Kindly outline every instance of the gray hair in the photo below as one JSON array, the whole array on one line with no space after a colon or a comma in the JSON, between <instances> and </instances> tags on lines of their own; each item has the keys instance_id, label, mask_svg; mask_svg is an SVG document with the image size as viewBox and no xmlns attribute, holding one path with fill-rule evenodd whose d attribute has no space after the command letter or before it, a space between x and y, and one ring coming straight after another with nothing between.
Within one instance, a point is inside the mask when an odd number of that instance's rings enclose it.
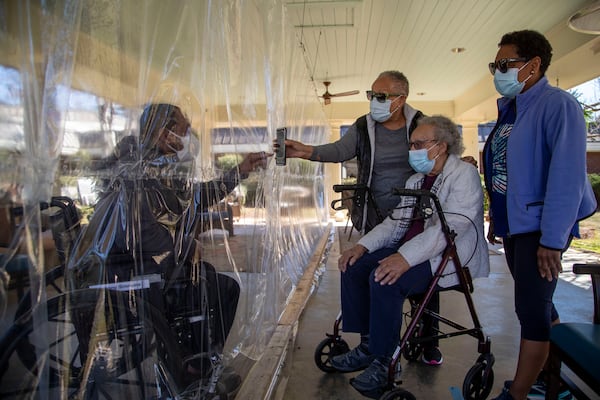
<instances>
[{"instance_id":1,"label":"gray hair","mask_svg":"<svg viewBox=\"0 0 600 400\"><path fill-rule=\"evenodd\" d=\"M409 84L408 80L405 75L401 72L394 70L390 70L388 71L384 71L379 74L378 79L384 77L388 77L397 84L397 88L401 91L408 97L409 91Z\"/></svg>"},{"instance_id":2,"label":"gray hair","mask_svg":"<svg viewBox=\"0 0 600 400\"><path fill-rule=\"evenodd\" d=\"M463 152L465 148L464 147L461 133L460 133L457 125L450 119L441 115L435 115L433 116L423 117L418 121L418 125L429 125L434 127L434 134L437 141L447 143L447 150L448 154L454 154L460 156Z\"/></svg>"}]
</instances>

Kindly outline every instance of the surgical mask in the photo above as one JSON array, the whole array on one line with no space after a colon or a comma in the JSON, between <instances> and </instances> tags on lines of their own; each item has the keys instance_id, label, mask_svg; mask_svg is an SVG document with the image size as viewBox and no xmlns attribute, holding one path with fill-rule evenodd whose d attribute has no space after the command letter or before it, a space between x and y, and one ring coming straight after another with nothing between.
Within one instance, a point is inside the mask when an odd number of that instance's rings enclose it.
<instances>
[{"instance_id":1,"label":"surgical mask","mask_svg":"<svg viewBox=\"0 0 600 400\"><path fill-rule=\"evenodd\" d=\"M528 62L520 68L510 68L504 73L503 73L497 69L494 74L494 81L495 87L499 94L505 97L509 98L513 98L517 95L524 89L525 83L532 75L530 75L522 82L518 82L518 74L528 63Z\"/></svg>"},{"instance_id":2,"label":"surgical mask","mask_svg":"<svg viewBox=\"0 0 600 400\"><path fill-rule=\"evenodd\" d=\"M370 100L370 109L371 117L376 121L382 123L386 121L391 117L393 113L397 111L401 107L397 107L394 111L390 112L390 108L392 101L389 99L382 103L378 101L374 100Z\"/></svg>"},{"instance_id":3,"label":"surgical mask","mask_svg":"<svg viewBox=\"0 0 600 400\"><path fill-rule=\"evenodd\" d=\"M181 150L176 151L179 160L182 161L186 160L194 156L193 151L192 138L192 134L189 128L184 137L180 137L181 142L183 146Z\"/></svg>"},{"instance_id":4,"label":"surgical mask","mask_svg":"<svg viewBox=\"0 0 600 400\"><path fill-rule=\"evenodd\" d=\"M179 161L186 157L190 150L190 134L189 130L182 136L171 130L167 129L169 137L174 137L173 139L169 138L171 140L181 143L181 147L182 148L178 149L179 146L174 146L169 140L166 144L167 148L169 148L172 152L177 154Z\"/></svg>"},{"instance_id":5,"label":"surgical mask","mask_svg":"<svg viewBox=\"0 0 600 400\"><path fill-rule=\"evenodd\" d=\"M409 163L412 168L417 172L425 174L429 174L432 170L435 164L435 160L439 155L433 159L429 159L428 155L428 151L437 145L437 143L427 149L411 150L409 152Z\"/></svg>"}]
</instances>

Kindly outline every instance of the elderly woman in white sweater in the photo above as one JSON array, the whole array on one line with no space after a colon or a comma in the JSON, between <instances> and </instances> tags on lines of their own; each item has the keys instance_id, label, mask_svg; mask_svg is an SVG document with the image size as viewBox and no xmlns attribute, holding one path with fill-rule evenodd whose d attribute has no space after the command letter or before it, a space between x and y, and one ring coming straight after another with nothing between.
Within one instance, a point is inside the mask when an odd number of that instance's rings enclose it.
<instances>
[{"instance_id":1,"label":"elderly woman in white sweater","mask_svg":"<svg viewBox=\"0 0 600 400\"><path fill-rule=\"evenodd\" d=\"M388 381L388 366L397 343L402 321L403 302L409 296L421 294L426 291L441 260L446 243L437 214L427 219L419 218L414 209L415 197L407 196L399 198L399 204L392 215L359 240L356 245L341 254L338 263L342 278L342 301L343 331L361 333L361 343L349 352L334 357L330 360L333 367L342 372L366 370L350 381L352 386L363 394L375 392L385 387ZM477 169L459 159L464 147L457 126L448 118L441 116L423 117L409 140L409 161L416 173L407 180L405 188L430 190L438 196L449 227L457 234L456 245L460 260L468 266L473 277L483 277L489 275L489 261L483 226L483 193ZM449 287L459 283L453 263L449 263L442 278L438 281L438 287Z\"/></svg>"}]
</instances>

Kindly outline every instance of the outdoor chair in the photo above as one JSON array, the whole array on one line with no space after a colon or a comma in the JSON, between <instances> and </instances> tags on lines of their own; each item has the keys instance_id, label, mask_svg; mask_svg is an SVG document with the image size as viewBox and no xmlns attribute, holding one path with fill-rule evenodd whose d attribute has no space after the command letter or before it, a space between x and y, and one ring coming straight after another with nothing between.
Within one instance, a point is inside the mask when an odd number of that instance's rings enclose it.
<instances>
[{"instance_id":1,"label":"outdoor chair","mask_svg":"<svg viewBox=\"0 0 600 400\"><path fill-rule=\"evenodd\" d=\"M552 328L550 337L549 376L548 389L546 393L546 400L554 400L558 398L559 386L561 382L568 387L576 399L580 400L592 398L567 374L561 370L561 364L567 367L590 389L594 392L596 396L600 396L600 368L598 368L598 360L600 360L600 264L574 264L573 269L574 274L591 274L594 309L593 323L580 323L570 322L558 324Z\"/></svg>"}]
</instances>

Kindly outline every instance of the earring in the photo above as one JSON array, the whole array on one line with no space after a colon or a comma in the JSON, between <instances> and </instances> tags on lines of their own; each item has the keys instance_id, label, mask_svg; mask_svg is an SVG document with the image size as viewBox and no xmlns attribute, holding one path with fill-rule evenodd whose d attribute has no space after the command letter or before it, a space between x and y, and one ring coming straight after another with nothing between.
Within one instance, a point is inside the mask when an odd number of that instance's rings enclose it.
<instances>
[{"instance_id":1,"label":"earring","mask_svg":"<svg viewBox=\"0 0 600 400\"><path fill-rule=\"evenodd\" d=\"M533 75L534 74L534 70L531 70L530 73L530 75Z\"/></svg>"}]
</instances>

